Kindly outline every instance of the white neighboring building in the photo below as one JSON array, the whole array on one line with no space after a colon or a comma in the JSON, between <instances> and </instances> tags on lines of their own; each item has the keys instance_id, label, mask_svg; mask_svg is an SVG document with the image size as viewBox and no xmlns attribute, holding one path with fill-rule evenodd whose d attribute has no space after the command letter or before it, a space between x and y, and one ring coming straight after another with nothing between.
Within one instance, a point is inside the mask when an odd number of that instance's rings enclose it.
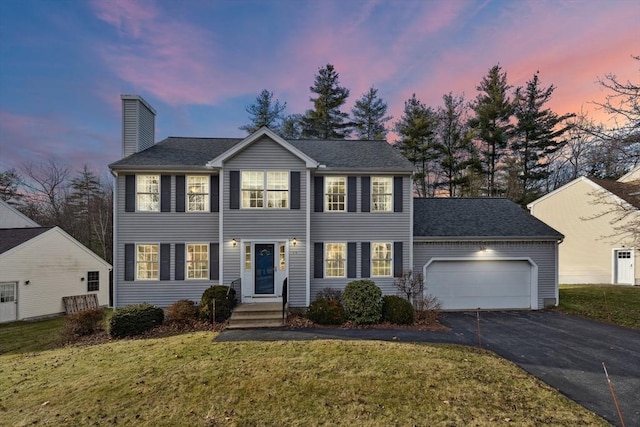
<instances>
[{"instance_id":1,"label":"white neighboring building","mask_svg":"<svg viewBox=\"0 0 640 427\"><path fill-rule=\"evenodd\" d=\"M14 228L35 227L39 227L39 224L32 220L4 201L0 200L0 228Z\"/></svg>"}]
</instances>

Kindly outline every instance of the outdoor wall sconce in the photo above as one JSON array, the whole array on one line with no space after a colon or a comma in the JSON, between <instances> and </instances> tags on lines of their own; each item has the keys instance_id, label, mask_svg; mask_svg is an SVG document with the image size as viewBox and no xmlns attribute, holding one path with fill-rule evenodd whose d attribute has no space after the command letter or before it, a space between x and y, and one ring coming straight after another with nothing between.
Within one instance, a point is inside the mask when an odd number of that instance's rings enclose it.
<instances>
[{"instance_id":1,"label":"outdoor wall sconce","mask_svg":"<svg viewBox=\"0 0 640 427\"><path fill-rule=\"evenodd\" d=\"M25 285L29 285L31 283L30 280L26 280L25 283Z\"/></svg>"},{"instance_id":2,"label":"outdoor wall sconce","mask_svg":"<svg viewBox=\"0 0 640 427\"><path fill-rule=\"evenodd\" d=\"M296 237L293 237L292 241L291 242L293 247L297 246L297 242L298 244Z\"/></svg>"},{"instance_id":3,"label":"outdoor wall sconce","mask_svg":"<svg viewBox=\"0 0 640 427\"><path fill-rule=\"evenodd\" d=\"M232 238L231 242L232 246L232 247L236 247L237 246L237 242L235 238Z\"/></svg>"},{"instance_id":4,"label":"outdoor wall sconce","mask_svg":"<svg viewBox=\"0 0 640 427\"><path fill-rule=\"evenodd\" d=\"M81 282L85 280L84 276L83 278L82 276L80 279Z\"/></svg>"}]
</instances>

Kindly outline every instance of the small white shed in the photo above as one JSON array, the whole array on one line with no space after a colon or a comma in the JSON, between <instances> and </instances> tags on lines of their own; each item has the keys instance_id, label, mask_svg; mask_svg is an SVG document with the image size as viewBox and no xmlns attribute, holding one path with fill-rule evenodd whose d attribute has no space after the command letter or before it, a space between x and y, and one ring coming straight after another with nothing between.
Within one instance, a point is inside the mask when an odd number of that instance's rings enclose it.
<instances>
[{"instance_id":1,"label":"small white shed","mask_svg":"<svg viewBox=\"0 0 640 427\"><path fill-rule=\"evenodd\" d=\"M63 297L68 296L91 294L97 294L99 306L109 306L109 273L112 266L58 227L30 227L28 228L0 228L0 323L52 315L64 312Z\"/></svg>"}]
</instances>

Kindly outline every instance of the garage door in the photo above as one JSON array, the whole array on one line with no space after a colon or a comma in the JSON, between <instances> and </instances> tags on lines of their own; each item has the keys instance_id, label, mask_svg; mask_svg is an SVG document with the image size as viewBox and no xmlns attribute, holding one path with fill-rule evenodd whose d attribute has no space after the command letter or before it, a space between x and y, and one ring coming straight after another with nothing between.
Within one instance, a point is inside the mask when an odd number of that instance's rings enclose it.
<instances>
[{"instance_id":1,"label":"garage door","mask_svg":"<svg viewBox=\"0 0 640 427\"><path fill-rule=\"evenodd\" d=\"M449 310L474 309L502 309L531 308L531 264L526 261L518 261L484 260L482 261L435 261L428 265L425 272L425 281L427 288L427 293L434 295L440 300L443 309Z\"/></svg>"}]
</instances>

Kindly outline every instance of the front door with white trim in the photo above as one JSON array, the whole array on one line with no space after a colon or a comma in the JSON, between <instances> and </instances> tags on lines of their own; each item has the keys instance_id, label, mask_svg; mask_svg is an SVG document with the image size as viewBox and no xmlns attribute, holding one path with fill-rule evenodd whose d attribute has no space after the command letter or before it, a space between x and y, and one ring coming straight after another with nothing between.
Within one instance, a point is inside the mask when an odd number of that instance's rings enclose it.
<instances>
[{"instance_id":1,"label":"front door with white trim","mask_svg":"<svg viewBox=\"0 0 640 427\"><path fill-rule=\"evenodd\" d=\"M0 323L16 321L17 319L17 284L13 281L8 283L0 283Z\"/></svg>"},{"instance_id":2,"label":"front door with white trim","mask_svg":"<svg viewBox=\"0 0 640 427\"><path fill-rule=\"evenodd\" d=\"M633 261L634 259L632 250L616 250L614 254L615 268L615 284L634 284L634 276Z\"/></svg>"},{"instance_id":3,"label":"front door with white trim","mask_svg":"<svg viewBox=\"0 0 640 427\"><path fill-rule=\"evenodd\" d=\"M246 303L267 302L282 302L283 283L288 276L288 258L287 241L242 241L242 302Z\"/></svg>"}]
</instances>

